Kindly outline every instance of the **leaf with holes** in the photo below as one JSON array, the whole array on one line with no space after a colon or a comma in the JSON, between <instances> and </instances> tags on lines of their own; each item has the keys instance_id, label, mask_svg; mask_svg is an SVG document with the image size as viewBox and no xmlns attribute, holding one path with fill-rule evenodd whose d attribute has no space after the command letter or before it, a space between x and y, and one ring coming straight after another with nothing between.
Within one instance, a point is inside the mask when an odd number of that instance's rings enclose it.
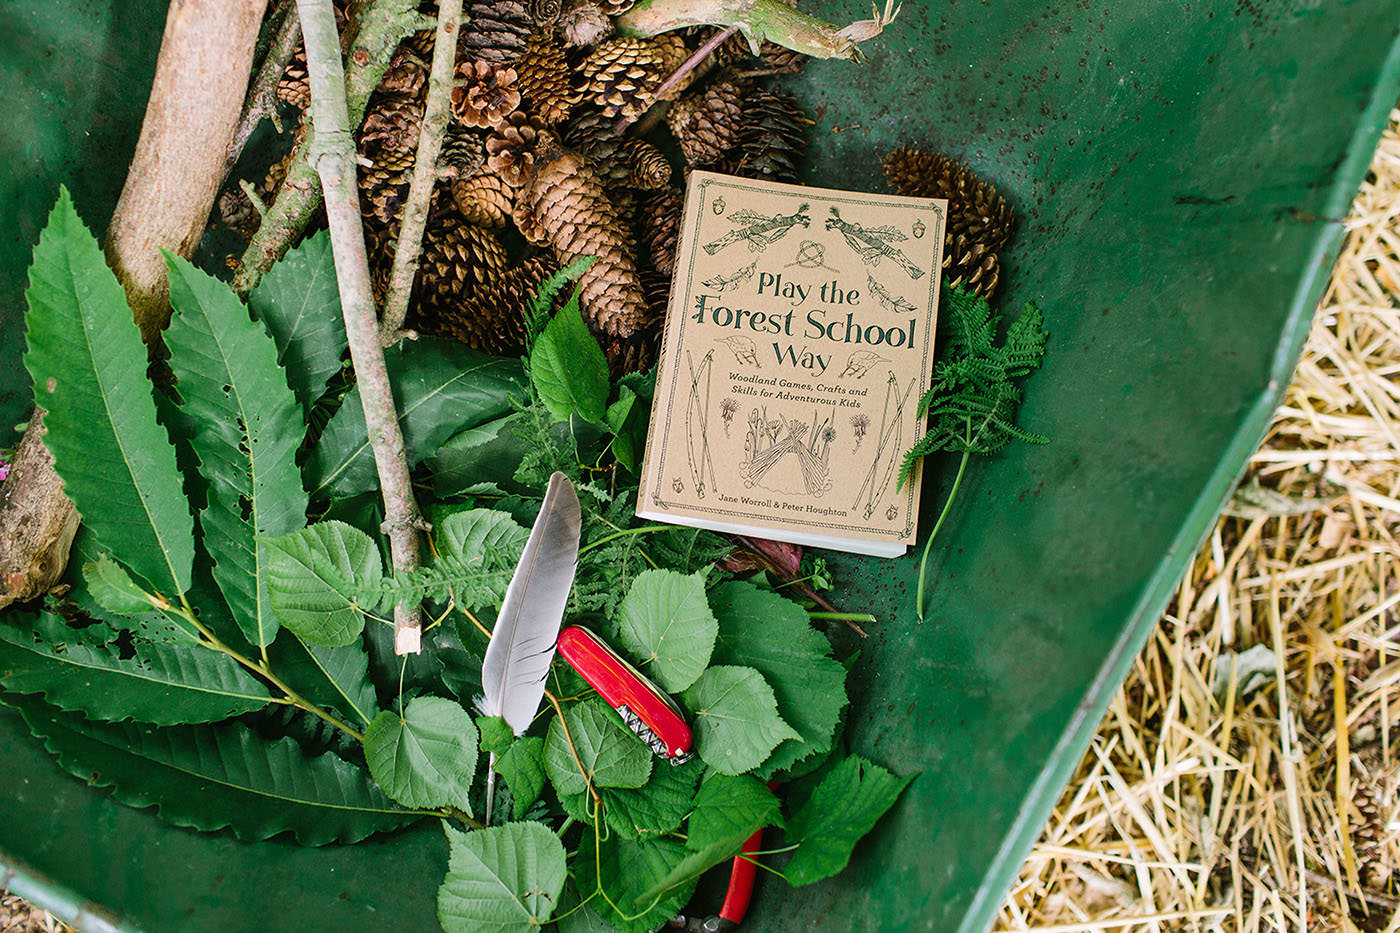
<instances>
[{"instance_id":1,"label":"leaf with holes","mask_svg":"<svg viewBox=\"0 0 1400 933\"><path fill-rule=\"evenodd\" d=\"M469 794L475 770L478 751L478 731L470 715L457 703L437 697L418 697L409 702L402 715L386 710L376 717L365 732L364 742L365 756L371 772L382 788L394 799L407 806L425 808L453 805L470 812Z\"/></svg>"},{"instance_id":2,"label":"leaf with holes","mask_svg":"<svg viewBox=\"0 0 1400 933\"><path fill-rule=\"evenodd\" d=\"M278 624L269 604L266 567L267 551L259 539L285 534L304 526L307 503L295 457L303 432L300 410L277 361L276 349L270 337L227 286L179 258L167 255L168 279L174 313L165 335L183 404L195 427L190 443L209 486L201 521L204 544L214 562L213 576L248 642L265 647L276 637Z\"/></svg>"},{"instance_id":3,"label":"leaf with holes","mask_svg":"<svg viewBox=\"0 0 1400 933\"><path fill-rule=\"evenodd\" d=\"M85 562L81 570L90 597L103 609L120 615L133 616L147 614L157 607L158 603L154 598L138 587L124 569L106 553L102 553L96 561Z\"/></svg>"},{"instance_id":4,"label":"leaf with holes","mask_svg":"<svg viewBox=\"0 0 1400 933\"><path fill-rule=\"evenodd\" d=\"M100 246L78 216L68 191L63 189L34 250L27 291L27 349L23 361L34 382L36 404L44 410L45 442L65 489L86 524L103 545L158 592L172 597L189 589L194 555L193 520L169 437L158 422L150 382L146 379L147 353L120 284L107 265Z\"/></svg>"},{"instance_id":5,"label":"leaf with holes","mask_svg":"<svg viewBox=\"0 0 1400 933\"><path fill-rule=\"evenodd\" d=\"M105 643L93 634L113 634L103 626L87 630L73 630L56 615L45 613L34 619L10 616L0 622L0 685L16 693L41 694L59 709L82 712L90 718L115 721L127 719L163 725L220 721L266 706L271 698L266 688L227 655L190 643L162 644L133 639L130 656L116 641Z\"/></svg>"}]
</instances>

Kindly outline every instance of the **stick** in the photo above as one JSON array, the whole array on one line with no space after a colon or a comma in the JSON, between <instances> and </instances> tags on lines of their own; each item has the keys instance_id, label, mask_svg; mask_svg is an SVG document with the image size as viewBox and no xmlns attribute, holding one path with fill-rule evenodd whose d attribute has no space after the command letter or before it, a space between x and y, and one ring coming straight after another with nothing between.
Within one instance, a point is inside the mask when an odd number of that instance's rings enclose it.
<instances>
[{"instance_id":1,"label":"stick","mask_svg":"<svg viewBox=\"0 0 1400 933\"><path fill-rule=\"evenodd\" d=\"M437 163L450 113L450 100L459 27L462 17L462 0L441 0L431 69L414 170L403 211L399 237L394 256L381 327L381 342L388 347L399 340L417 270L431 195L437 180Z\"/></svg>"},{"instance_id":2,"label":"stick","mask_svg":"<svg viewBox=\"0 0 1400 933\"><path fill-rule=\"evenodd\" d=\"M331 0L296 0L306 49L311 90L310 114L318 129L309 153L325 194L326 210L347 337L382 492L386 518L383 528L390 540L391 562L396 571L410 571L418 567L421 518L411 485L404 444L378 333L356 181L355 148L349 121L347 89ZM395 608L395 653L401 655L420 651L421 633L417 603L400 602Z\"/></svg>"},{"instance_id":3,"label":"stick","mask_svg":"<svg viewBox=\"0 0 1400 933\"><path fill-rule=\"evenodd\" d=\"M147 344L168 322L168 293L163 248L188 257L199 242L223 177L225 158L239 118L266 0L188 0L170 5L151 95L129 172L108 230L106 255L123 286Z\"/></svg>"},{"instance_id":4,"label":"stick","mask_svg":"<svg viewBox=\"0 0 1400 933\"><path fill-rule=\"evenodd\" d=\"M858 43L878 36L899 14L893 0L887 0L883 13L877 12L873 19L854 22L844 27L838 27L800 12L779 0L642 0L626 13L613 19L619 35L643 38L683 27L709 25L740 28L753 44L769 41L817 58L844 58L857 62L863 58Z\"/></svg>"},{"instance_id":5,"label":"stick","mask_svg":"<svg viewBox=\"0 0 1400 933\"><path fill-rule=\"evenodd\" d=\"M280 80L300 41L300 20L293 12L292 6L289 2L277 13L282 18L250 87L243 113L234 133L225 163L224 178L228 177L249 139L263 118L270 117L280 133L282 129L277 113L277 93Z\"/></svg>"},{"instance_id":6,"label":"stick","mask_svg":"<svg viewBox=\"0 0 1400 933\"><path fill-rule=\"evenodd\" d=\"M309 162L310 154L315 151L314 130L308 125L302 143L297 146L290 168L271 206L240 260L232 287L241 294L246 294L299 237L321 202L321 190L316 171ZM415 0L370 0L358 20L353 17L347 32L358 27L347 57L344 92L347 99L347 127L359 127L370 95L383 78L394 50L402 39L422 24ZM309 111L303 118L303 124L312 119Z\"/></svg>"},{"instance_id":7,"label":"stick","mask_svg":"<svg viewBox=\"0 0 1400 933\"><path fill-rule=\"evenodd\" d=\"M223 176L225 156L243 102L265 0L186 0L169 8L151 91L135 153L108 232L106 257L122 284L148 344L168 319L167 286L162 248L189 258L199 241ZM43 443L42 409L35 409L19 446L11 473L0 491L0 607L47 592L63 574L79 519Z\"/></svg>"}]
</instances>

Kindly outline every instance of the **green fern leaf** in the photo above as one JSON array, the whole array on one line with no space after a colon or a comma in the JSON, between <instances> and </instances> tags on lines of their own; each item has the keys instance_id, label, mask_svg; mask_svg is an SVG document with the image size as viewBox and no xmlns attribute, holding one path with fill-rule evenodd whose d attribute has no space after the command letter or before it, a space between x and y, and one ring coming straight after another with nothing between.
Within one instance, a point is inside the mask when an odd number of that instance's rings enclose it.
<instances>
[{"instance_id":1,"label":"green fern leaf","mask_svg":"<svg viewBox=\"0 0 1400 933\"><path fill-rule=\"evenodd\" d=\"M259 841L287 831L303 846L358 842L374 833L399 828L422 815L400 809L375 785L368 773L331 753L310 756L291 738L266 739L238 722L209 726L158 727L88 722L37 700L6 696L3 702L17 708L32 731L70 774L98 786L113 787L116 800L134 807L155 806L164 820L208 832L228 828L244 841Z\"/></svg>"},{"instance_id":2,"label":"green fern leaf","mask_svg":"<svg viewBox=\"0 0 1400 933\"><path fill-rule=\"evenodd\" d=\"M0 625L0 684L17 693L40 694L60 709L82 712L90 718L113 721L128 719L164 725L218 721L267 706L270 699L267 689L228 656L193 644L160 644L134 639L133 653L129 658L115 641L104 644L100 636L113 634L103 626L80 631L68 627L59 617L47 612L36 619L14 619Z\"/></svg>"},{"instance_id":3,"label":"green fern leaf","mask_svg":"<svg viewBox=\"0 0 1400 933\"><path fill-rule=\"evenodd\" d=\"M165 336L179 389L196 428L190 442L210 485L202 518L205 546L214 562L213 575L245 637L254 645L265 646L274 640L279 626L269 607L265 548L257 539L278 536L304 526L307 500L294 457L302 434L300 412L277 361L274 343L228 287L181 259L167 256L170 296L175 312Z\"/></svg>"},{"instance_id":4,"label":"green fern leaf","mask_svg":"<svg viewBox=\"0 0 1400 933\"><path fill-rule=\"evenodd\" d=\"M170 597L189 588L194 554L193 521L169 438L158 422L150 385L145 376L148 357L118 281L107 266L98 243L78 217L70 195L63 189L36 246L29 276L25 365L34 382L36 403L45 410L46 443L68 495L101 543L157 590Z\"/></svg>"}]
</instances>

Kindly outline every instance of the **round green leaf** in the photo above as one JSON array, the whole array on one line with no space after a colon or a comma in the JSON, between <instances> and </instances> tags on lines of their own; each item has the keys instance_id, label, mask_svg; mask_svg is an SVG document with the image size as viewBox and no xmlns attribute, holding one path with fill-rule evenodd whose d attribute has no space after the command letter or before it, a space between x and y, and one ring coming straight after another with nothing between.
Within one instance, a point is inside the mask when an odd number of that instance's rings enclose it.
<instances>
[{"instance_id":1,"label":"round green leaf","mask_svg":"<svg viewBox=\"0 0 1400 933\"><path fill-rule=\"evenodd\" d=\"M773 690L756 670L745 667L716 666L706 671L684 695L685 703L695 717L698 751L702 759L717 771L726 774L740 774L759 766L780 742L801 737L778 716Z\"/></svg>"},{"instance_id":2,"label":"round green leaf","mask_svg":"<svg viewBox=\"0 0 1400 933\"><path fill-rule=\"evenodd\" d=\"M446 933L502 933L539 928L551 918L559 902L566 876L566 853L560 838L539 822L521 822L464 833L444 826L450 849L448 871L438 893L438 917Z\"/></svg>"},{"instance_id":3,"label":"round green leaf","mask_svg":"<svg viewBox=\"0 0 1400 933\"><path fill-rule=\"evenodd\" d=\"M452 804L470 812L468 798L478 756L478 731L469 714L457 703L437 697L417 697L408 704L402 717L391 711L380 712L365 732L364 747L367 762L374 778L391 798L407 806L425 808Z\"/></svg>"},{"instance_id":4,"label":"round green leaf","mask_svg":"<svg viewBox=\"0 0 1400 933\"><path fill-rule=\"evenodd\" d=\"M268 586L271 606L281 623L305 641L325 646L341 646L353 643L364 629L364 617L360 607L371 608L377 601L383 573L380 555L373 539L357 529L340 521L325 521L265 542L268 552Z\"/></svg>"},{"instance_id":5,"label":"round green leaf","mask_svg":"<svg viewBox=\"0 0 1400 933\"><path fill-rule=\"evenodd\" d=\"M718 630L717 622L707 602L703 577L698 574L687 576L670 570L648 570L636 578L622 602L619 612L619 633L623 645L639 659L665 690L672 692L681 691L693 684L709 663Z\"/></svg>"},{"instance_id":6,"label":"round green leaf","mask_svg":"<svg viewBox=\"0 0 1400 933\"><path fill-rule=\"evenodd\" d=\"M640 787L646 783L651 771L651 752L639 739L624 727L599 698L574 704L564 710L569 732L567 739L558 717L551 722L545 752L545 763L548 776L560 794L576 794L586 791L586 784L567 742L572 739L574 750L593 784L600 787Z\"/></svg>"}]
</instances>

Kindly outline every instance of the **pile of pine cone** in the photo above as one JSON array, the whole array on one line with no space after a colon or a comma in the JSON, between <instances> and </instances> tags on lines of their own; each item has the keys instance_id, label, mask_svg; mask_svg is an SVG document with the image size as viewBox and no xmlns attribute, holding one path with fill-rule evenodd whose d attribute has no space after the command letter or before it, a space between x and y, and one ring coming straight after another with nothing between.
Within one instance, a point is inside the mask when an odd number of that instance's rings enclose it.
<instances>
[{"instance_id":1,"label":"pile of pine cone","mask_svg":"<svg viewBox=\"0 0 1400 933\"><path fill-rule=\"evenodd\" d=\"M730 37L696 69L658 95L663 83L716 29L700 27L643 39L613 36L612 18L629 10L634 0L469 0L457 50L451 119L440 159L408 325L420 332L450 336L489 353L512 354L523 350L525 304L543 277L580 256L598 257L579 282L583 313L618 373L647 367L654 361L675 255L685 172L694 167L777 181L796 182L811 122L792 96L764 87L765 79L801 70L805 56L765 42L756 55L741 34ZM374 280L383 298L416 154L434 42L433 30L413 34L399 47L358 131L360 196ZM900 191L927 196L967 195L972 208L949 219L950 273L987 292L997 283L996 251L1010 234L1010 211L997 194L957 164L911 149L892 153L888 172ZM304 54L296 54L278 87L281 100L302 110L310 103ZM258 220L245 193L234 186L221 198L221 212L228 225L250 236ZM264 199L274 194L288 167L284 159L256 189ZM684 164L673 165L665 151L678 151Z\"/></svg>"}]
</instances>

